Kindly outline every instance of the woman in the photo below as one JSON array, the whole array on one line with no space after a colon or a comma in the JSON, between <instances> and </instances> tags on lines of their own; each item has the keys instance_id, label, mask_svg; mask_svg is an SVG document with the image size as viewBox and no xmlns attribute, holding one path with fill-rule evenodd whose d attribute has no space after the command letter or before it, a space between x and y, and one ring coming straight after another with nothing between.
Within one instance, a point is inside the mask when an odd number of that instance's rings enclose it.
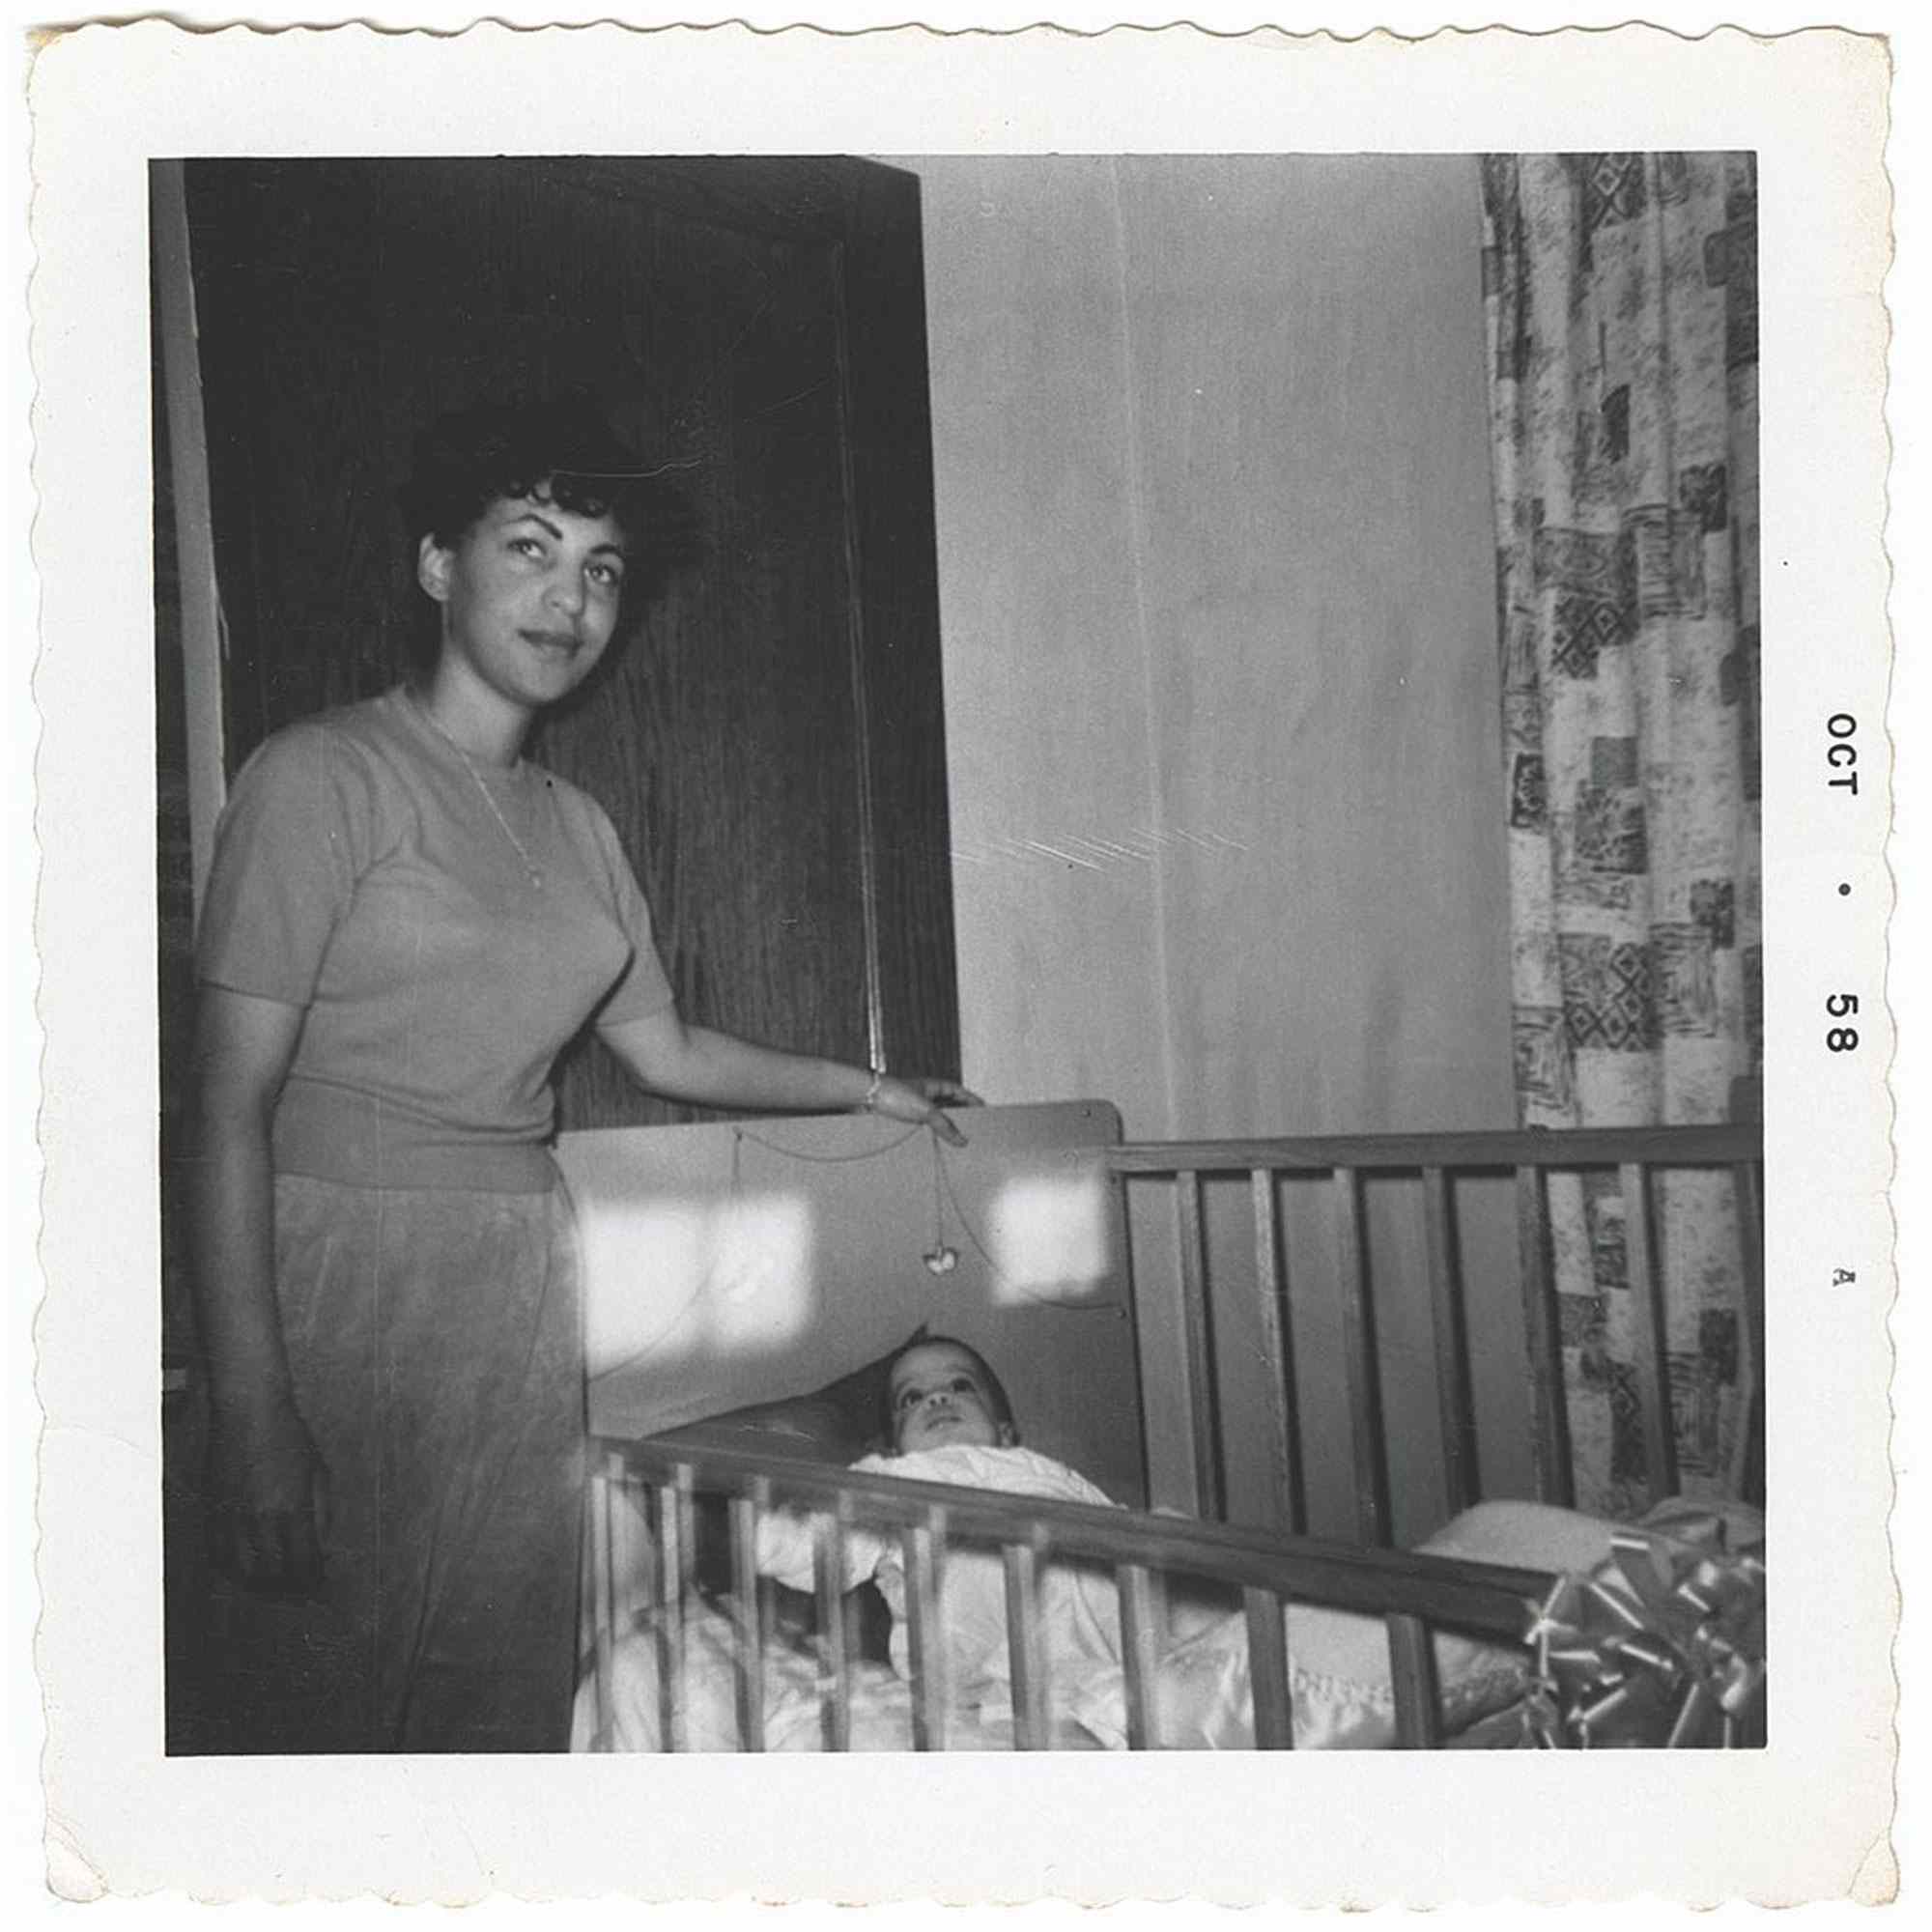
<instances>
[{"instance_id":1,"label":"woman","mask_svg":"<svg viewBox=\"0 0 1932 1932\"><path fill-rule=\"evenodd\" d=\"M241 773L221 826L199 933L194 1214L210 1406L211 1555L226 1584L220 1623L241 1749L561 1749L571 1705L583 1409L577 1278L568 1211L550 1154L554 1057L587 1019L641 1086L702 1104L798 1110L864 1108L959 1138L934 1102L971 1100L961 1090L758 1046L682 1019L654 951L648 910L608 818L588 797L522 758L532 724L583 684L605 652L652 537L638 459L580 402L477 409L425 437L403 502L417 539L416 576L440 616L434 664L417 682L278 733Z\"/></svg>"}]
</instances>

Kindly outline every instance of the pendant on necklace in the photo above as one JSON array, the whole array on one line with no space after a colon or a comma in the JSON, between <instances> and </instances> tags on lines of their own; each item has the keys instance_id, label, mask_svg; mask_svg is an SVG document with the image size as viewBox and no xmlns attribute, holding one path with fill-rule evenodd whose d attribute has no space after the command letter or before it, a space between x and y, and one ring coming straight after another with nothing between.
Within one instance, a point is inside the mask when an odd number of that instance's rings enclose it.
<instances>
[{"instance_id":1,"label":"pendant on necklace","mask_svg":"<svg viewBox=\"0 0 1932 1932\"><path fill-rule=\"evenodd\" d=\"M530 888L541 892L544 885L544 876L529 850L520 838L480 770L467 749L444 728L412 692L408 696L410 704L434 732L453 750L477 789L494 819L521 862Z\"/></svg>"},{"instance_id":2,"label":"pendant on necklace","mask_svg":"<svg viewBox=\"0 0 1932 1932\"><path fill-rule=\"evenodd\" d=\"M508 817L482 775L466 757L465 761L486 804L505 838L521 862L530 888L541 892L544 884L543 873L531 853L510 823Z\"/></svg>"}]
</instances>

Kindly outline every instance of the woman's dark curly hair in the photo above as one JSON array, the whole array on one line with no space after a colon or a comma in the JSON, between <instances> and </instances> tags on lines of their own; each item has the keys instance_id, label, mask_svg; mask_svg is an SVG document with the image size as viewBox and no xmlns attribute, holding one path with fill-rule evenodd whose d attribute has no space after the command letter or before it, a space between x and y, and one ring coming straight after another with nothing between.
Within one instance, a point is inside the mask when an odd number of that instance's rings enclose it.
<instances>
[{"instance_id":1,"label":"woman's dark curly hair","mask_svg":"<svg viewBox=\"0 0 1932 1932\"><path fill-rule=\"evenodd\" d=\"M396 493L411 538L431 537L441 546L454 545L496 499L536 497L578 515L611 517L629 540L632 589L652 582L690 552L696 523L689 499L658 468L651 469L614 434L595 398L585 389L570 389L553 394L481 403L438 418L416 440L412 473Z\"/></svg>"}]
</instances>

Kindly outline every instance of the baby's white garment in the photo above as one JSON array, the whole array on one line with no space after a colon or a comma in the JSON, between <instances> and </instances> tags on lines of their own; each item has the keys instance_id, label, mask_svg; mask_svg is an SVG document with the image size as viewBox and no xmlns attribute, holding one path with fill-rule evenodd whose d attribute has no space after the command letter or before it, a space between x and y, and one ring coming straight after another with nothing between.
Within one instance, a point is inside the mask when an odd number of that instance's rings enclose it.
<instances>
[{"instance_id":1,"label":"baby's white garment","mask_svg":"<svg viewBox=\"0 0 1932 1932\"><path fill-rule=\"evenodd\" d=\"M1053 1561L1038 1576L1039 1633L1052 1707L1084 1722L1103 1744L1122 1745L1122 1660L1117 1595L1111 1575L1083 1566ZM949 1543L939 1590L949 1702L993 1724L1010 1719L1010 1672L1004 1563L991 1546ZM867 1457L853 1470L1114 1508L1104 1492L1070 1467L1028 1448L951 1444L899 1457ZM910 1677L904 1566L897 1543L856 1529L846 1534L844 1587L873 1578L893 1614L892 1656L899 1676ZM797 1589L812 1586L812 1536L806 1520L777 1513L759 1522L758 1568Z\"/></svg>"}]
</instances>

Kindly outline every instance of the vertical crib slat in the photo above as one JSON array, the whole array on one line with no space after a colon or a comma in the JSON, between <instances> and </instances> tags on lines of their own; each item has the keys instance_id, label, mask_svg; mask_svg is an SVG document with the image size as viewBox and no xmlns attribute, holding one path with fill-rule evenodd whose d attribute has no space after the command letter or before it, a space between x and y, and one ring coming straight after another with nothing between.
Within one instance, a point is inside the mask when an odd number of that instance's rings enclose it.
<instances>
[{"instance_id":1,"label":"vertical crib slat","mask_svg":"<svg viewBox=\"0 0 1932 1932\"><path fill-rule=\"evenodd\" d=\"M1562 1372L1547 1197L1542 1170L1527 1163L1516 1169L1520 1282L1523 1305L1527 1363L1534 1406L1534 1463L1540 1500L1574 1507L1574 1482Z\"/></svg>"},{"instance_id":2,"label":"vertical crib slat","mask_svg":"<svg viewBox=\"0 0 1932 1932\"><path fill-rule=\"evenodd\" d=\"M1388 1519L1383 1444L1383 1424L1377 1369L1376 1342L1361 1215L1360 1177L1356 1168L1337 1167L1333 1175L1337 1255L1341 1278L1344 1347L1350 1404L1357 1529L1360 1540L1373 1548L1386 1543Z\"/></svg>"},{"instance_id":3,"label":"vertical crib slat","mask_svg":"<svg viewBox=\"0 0 1932 1932\"><path fill-rule=\"evenodd\" d=\"M1294 1405L1295 1379L1279 1219L1278 1176L1273 1169L1259 1166L1251 1171L1256 1258L1256 1280L1270 1424L1270 1442L1281 1520L1293 1534L1305 1533L1306 1525Z\"/></svg>"},{"instance_id":4,"label":"vertical crib slat","mask_svg":"<svg viewBox=\"0 0 1932 1932\"><path fill-rule=\"evenodd\" d=\"M1419 1616L1392 1612L1384 1618L1389 1651L1397 1748L1435 1749L1442 1744L1442 1728L1434 1654L1427 1626Z\"/></svg>"},{"instance_id":5,"label":"vertical crib slat","mask_svg":"<svg viewBox=\"0 0 1932 1932\"><path fill-rule=\"evenodd\" d=\"M1635 1320L1633 1325L1633 1363L1641 1406L1648 1498L1653 1504L1678 1492L1674 1433L1662 1283L1658 1268L1649 1171L1640 1161L1622 1163L1618 1174L1624 1206L1627 1280Z\"/></svg>"},{"instance_id":6,"label":"vertical crib slat","mask_svg":"<svg viewBox=\"0 0 1932 1932\"><path fill-rule=\"evenodd\" d=\"M684 1611L691 1560L690 1466L678 1464L671 1482L654 1484L657 1541L657 1599L655 1611L661 1734L667 1749L675 1753L687 1748L686 1652Z\"/></svg>"},{"instance_id":7,"label":"vertical crib slat","mask_svg":"<svg viewBox=\"0 0 1932 1932\"><path fill-rule=\"evenodd\" d=\"M1219 1450L1219 1433L1209 1311L1201 1175L1190 1168L1175 1175L1175 1197L1186 1342L1185 1417L1193 1444L1197 1513L1208 1520L1221 1520L1225 1512Z\"/></svg>"},{"instance_id":8,"label":"vertical crib slat","mask_svg":"<svg viewBox=\"0 0 1932 1932\"><path fill-rule=\"evenodd\" d=\"M616 1497L626 1473L622 1457L614 1450L607 1451L592 1479L590 1504L593 1637L597 1749L608 1749L615 1719L612 1676L617 1592L613 1525Z\"/></svg>"},{"instance_id":9,"label":"vertical crib slat","mask_svg":"<svg viewBox=\"0 0 1932 1932\"><path fill-rule=\"evenodd\" d=\"M843 1605L844 1525L841 1520L845 1506L841 1497L839 1513L815 1512L812 1518L817 1634L822 1662L821 1692L821 1731L827 1751L847 1752L850 1739L850 1686Z\"/></svg>"},{"instance_id":10,"label":"vertical crib slat","mask_svg":"<svg viewBox=\"0 0 1932 1932\"><path fill-rule=\"evenodd\" d=\"M1037 1593L1040 1551L1032 1541L1003 1545L1015 1749L1036 1750L1048 1748L1046 1665L1037 1614Z\"/></svg>"},{"instance_id":11,"label":"vertical crib slat","mask_svg":"<svg viewBox=\"0 0 1932 1932\"><path fill-rule=\"evenodd\" d=\"M764 1751L764 1662L762 1623L757 1584L756 1527L763 1510L769 1503L769 1485L761 1479L751 1496L732 1496L728 1501L731 1571L735 1629L733 1648L737 1719L741 1747L748 1752Z\"/></svg>"},{"instance_id":12,"label":"vertical crib slat","mask_svg":"<svg viewBox=\"0 0 1932 1932\"><path fill-rule=\"evenodd\" d=\"M1446 1502L1450 1514L1458 1513L1476 1500L1477 1476L1473 1408L1466 1352L1466 1329L1448 1177L1445 1168L1433 1165L1422 1170L1426 1258L1430 1284Z\"/></svg>"},{"instance_id":13,"label":"vertical crib slat","mask_svg":"<svg viewBox=\"0 0 1932 1932\"><path fill-rule=\"evenodd\" d=\"M1734 1490L1747 1500L1762 1504L1765 1476L1762 1460L1766 1393L1766 1348L1761 1173L1754 1161L1736 1163L1732 1171L1739 1234L1744 1323L1752 1394L1740 1432Z\"/></svg>"},{"instance_id":14,"label":"vertical crib slat","mask_svg":"<svg viewBox=\"0 0 1932 1932\"><path fill-rule=\"evenodd\" d=\"M946 1532L945 1508L936 1505L928 1510L925 1522L904 1526L900 1539L905 1577L909 1670L911 1674L913 1749L942 1752L946 1747L947 1685L943 1634L938 1622L938 1600Z\"/></svg>"},{"instance_id":15,"label":"vertical crib slat","mask_svg":"<svg viewBox=\"0 0 1932 1932\"><path fill-rule=\"evenodd\" d=\"M1123 1563L1116 1567L1117 1598L1121 1616L1128 1749L1143 1750L1158 1747L1160 1737L1158 1702L1157 1641L1151 1577L1146 1565Z\"/></svg>"},{"instance_id":16,"label":"vertical crib slat","mask_svg":"<svg viewBox=\"0 0 1932 1932\"><path fill-rule=\"evenodd\" d=\"M1247 1635L1255 1748L1262 1750L1293 1749L1292 1699L1283 1601L1270 1589L1246 1586L1243 1593Z\"/></svg>"}]
</instances>

